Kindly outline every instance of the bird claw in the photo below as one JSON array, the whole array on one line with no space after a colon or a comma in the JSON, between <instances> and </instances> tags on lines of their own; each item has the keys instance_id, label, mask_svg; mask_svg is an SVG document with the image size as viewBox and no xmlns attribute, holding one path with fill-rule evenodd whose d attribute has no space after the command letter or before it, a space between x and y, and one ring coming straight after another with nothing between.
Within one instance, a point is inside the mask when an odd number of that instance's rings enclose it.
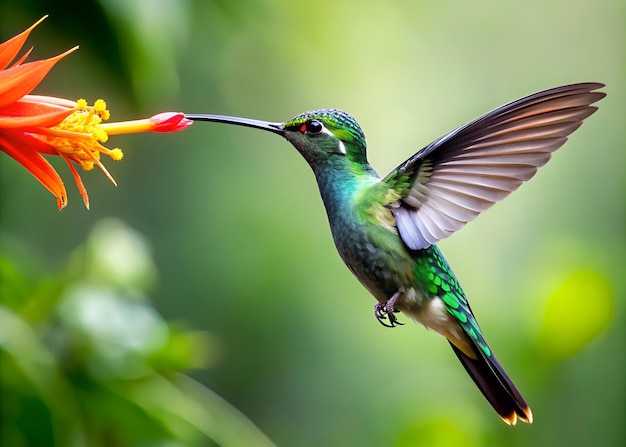
<instances>
[{"instance_id":1,"label":"bird claw","mask_svg":"<svg viewBox=\"0 0 626 447\"><path fill-rule=\"evenodd\" d=\"M379 323L381 323L383 326L392 328L400 325L404 325L404 323L399 322L397 317L393 314L399 312L399 310L395 308L395 304L399 296L399 291L387 301L383 303L381 302L377 303L374 307L374 314ZM390 322L383 321L388 319Z\"/></svg>"}]
</instances>

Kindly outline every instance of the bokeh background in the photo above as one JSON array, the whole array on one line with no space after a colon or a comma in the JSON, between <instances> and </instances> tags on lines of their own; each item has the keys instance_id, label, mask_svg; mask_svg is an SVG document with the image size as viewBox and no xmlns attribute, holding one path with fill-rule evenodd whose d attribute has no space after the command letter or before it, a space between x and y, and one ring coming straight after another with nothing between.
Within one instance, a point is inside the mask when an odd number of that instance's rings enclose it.
<instances>
[{"instance_id":1,"label":"bokeh background","mask_svg":"<svg viewBox=\"0 0 626 447\"><path fill-rule=\"evenodd\" d=\"M92 205L87 212L62 161L54 159L68 186L69 206L59 213L54 198L10 157L0 155L0 444L8 446L503 446L620 446L626 442L625 200L626 160L626 44L624 0L499 2L322 0L302 3L279 0L80 1L0 0L0 40L16 35L46 13L51 15L31 34L32 58L47 58L80 43L81 49L58 64L35 93L72 98L106 99L115 120L132 119L168 110L225 114L281 121L309 108L336 107L355 115L366 132L372 164L383 174L443 133L497 106L539 90L570 82L597 81L608 84L600 109L527 185L440 245L468 295L488 341L533 408L536 423L510 428L501 422L465 374L444 340L418 326L383 329L372 316L373 300L344 267L334 248L313 176L296 151L276 136L248 129L198 123L181 134L118 136L109 145L125 149L124 161L106 163L119 185L116 189L97 171L83 174Z\"/></svg>"}]
</instances>

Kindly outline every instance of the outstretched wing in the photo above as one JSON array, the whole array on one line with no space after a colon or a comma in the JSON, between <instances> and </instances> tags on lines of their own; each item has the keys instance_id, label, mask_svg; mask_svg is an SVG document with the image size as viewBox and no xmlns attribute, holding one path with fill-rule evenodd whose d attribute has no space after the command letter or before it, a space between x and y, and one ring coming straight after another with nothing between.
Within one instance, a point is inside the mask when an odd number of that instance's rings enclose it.
<instances>
[{"instance_id":1,"label":"outstretched wing","mask_svg":"<svg viewBox=\"0 0 626 447\"><path fill-rule=\"evenodd\" d=\"M424 249L455 232L482 212L507 196L525 181L533 177L539 167L547 163L552 153L565 143L568 136L582 124L583 120L595 112L598 108L590 105L605 97L605 93L593 91L605 86L599 83L581 83L558 87L537 93L502 106L449 133L434 141L394 170L383 180L401 195L394 212L399 233L410 249Z\"/></svg>"}]
</instances>

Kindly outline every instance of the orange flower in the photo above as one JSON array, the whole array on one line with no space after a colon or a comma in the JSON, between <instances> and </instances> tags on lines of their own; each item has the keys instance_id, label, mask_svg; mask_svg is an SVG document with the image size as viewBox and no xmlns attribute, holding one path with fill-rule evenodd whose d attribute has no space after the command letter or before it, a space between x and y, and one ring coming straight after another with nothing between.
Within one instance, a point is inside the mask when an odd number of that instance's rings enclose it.
<instances>
[{"instance_id":1,"label":"orange flower","mask_svg":"<svg viewBox=\"0 0 626 447\"><path fill-rule=\"evenodd\" d=\"M100 160L100 154L108 155L114 160L122 160L123 154L120 149L109 149L104 146L110 135L151 131L162 132L180 131L190 125L192 121L185 119L183 113L162 113L147 119L113 123L104 123L110 115L103 100L97 100L92 107L84 100L73 101L61 98L34 95L30 94L57 62L79 48L73 48L57 56L47 59L24 63L32 48L8 68L24 44L29 34L45 18L45 16L25 31L0 45L0 149L21 164L56 197L59 209L67 205L67 195L62 179L41 154L59 155L67 162L86 207L90 208L86 190L73 164L77 164L85 170L91 170L96 164L112 183L116 184Z\"/></svg>"}]
</instances>

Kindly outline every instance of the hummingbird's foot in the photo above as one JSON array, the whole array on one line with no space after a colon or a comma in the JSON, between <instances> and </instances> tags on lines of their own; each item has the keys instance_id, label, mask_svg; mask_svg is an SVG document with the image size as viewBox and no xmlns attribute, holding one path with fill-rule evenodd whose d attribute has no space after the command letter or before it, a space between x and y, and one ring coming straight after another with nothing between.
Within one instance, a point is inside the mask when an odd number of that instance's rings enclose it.
<instances>
[{"instance_id":1,"label":"hummingbird's foot","mask_svg":"<svg viewBox=\"0 0 626 447\"><path fill-rule=\"evenodd\" d=\"M401 293L398 291L387 301L385 303L379 302L374 307L374 313L376 318L383 326L392 328L398 325L403 325L404 323L399 322L397 318L394 314L400 311L394 307ZM388 317L389 323L382 321L387 319Z\"/></svg>"}]
</instances>

